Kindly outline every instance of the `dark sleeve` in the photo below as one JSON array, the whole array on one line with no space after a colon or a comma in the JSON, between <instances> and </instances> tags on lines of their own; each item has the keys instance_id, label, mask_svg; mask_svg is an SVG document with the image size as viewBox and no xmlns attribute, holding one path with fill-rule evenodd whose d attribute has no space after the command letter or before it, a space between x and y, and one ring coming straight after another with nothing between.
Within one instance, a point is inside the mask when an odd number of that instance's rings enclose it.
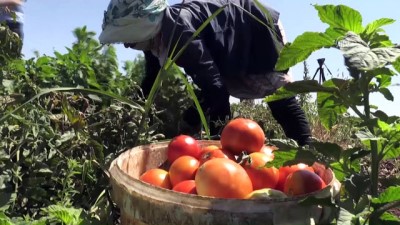
<instances>
[{"instance_id":1,"label":"dark sleeve","mask_svg":"<svg viewBox=\"0 0 400 225\"><path fill-rule=\"evenodd\" d=\"M158 58L151 53L151 51L144 51L145 63L145 75L142 81L141 86L144 95L147 97L157 76L158 73L161 68Z\"/></svg>"},{"instance_id":2,"label":"dark sleeve","mask_svg":"<svg viewBox=\"0 0 400 225\"><path fill-rule=\"evenodd\" d=\"M186 50L186 54L182 55L180 62L185 70L186 73L191 76L194 82L201 90L201 97L204 101L204 105L209 111L211 121L220 120L224 120L226 116L230 116L229 94L223 82L218 69L207 48L202 41L199 39L191 42Z\"/></svg>"},{"instance_id":3,"label":"dark sleeve","mask_svg":"<svg viewBox=\"0 0 400 225\"><path fill-rule=\"evenodd\" d=\"M207 111L211 122L210 127L212 136L219 133L220 127L214 125L213 121L223 120L230 117L230 113L229 94L224 85L218 69L207 48L201 39L194 39L187 47L177 61L177 65L183 68L188 75L192 78L194 83L201 89L200 94L197 96L202 103L202 107L204 111ZM198 114L193 112L190 115L186 115L186 118L190 118L193 122L197 122L200 120ZM184 44L185 36L190 37L191 33L186 33L186 35L182 35L181 39Z\"/></svg>"},{"instance_id":4,"label":"dark sleeve","mask_svg":"<svg viewBox=\"0 0 400 225\"><path fill-rule=\"evenodd\" d=\"M273 117L274 117L284 130L285 134L288 138L294 139L298 144L302 146L308 144L311 136L311 132L309 124L305 114L303 110L298 102L294 96L290 98L269 102L268 104L272 112Z\"/></svg>"}]
</instances>

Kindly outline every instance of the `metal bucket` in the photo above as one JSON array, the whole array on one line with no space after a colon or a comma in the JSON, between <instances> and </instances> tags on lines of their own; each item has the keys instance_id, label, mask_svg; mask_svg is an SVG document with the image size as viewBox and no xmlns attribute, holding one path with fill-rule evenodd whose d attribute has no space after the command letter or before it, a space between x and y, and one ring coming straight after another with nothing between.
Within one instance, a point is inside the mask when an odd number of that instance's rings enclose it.
<instances>
[{"instance_id":1,"label":"metal bucket","mask_svg":"<svg viewBox=\"0 0 400 225\"><path fill-rule=\"evenodd\" d=\"M169 141L161 143L139 146L125 152L112 162L110 169L112 192L112 197L121 211L121 225L247 225L295 225L318 224L327 222L332 217L332 208L317 206L305 206L299 205L298 201L304 197L289 198L278 200L259 199L255 200L239 199L228 199L214 198L180 193L146 184L137 178L146 170L161 166L166 160L166 152ZM317 163L315 167L323 177L334 197L339 193L340 185L332 171ZM219 141L199 141L200 145L220 145ZM322 195L327 191L319 191L310 195Z\"/></svg>"}]
</instances>

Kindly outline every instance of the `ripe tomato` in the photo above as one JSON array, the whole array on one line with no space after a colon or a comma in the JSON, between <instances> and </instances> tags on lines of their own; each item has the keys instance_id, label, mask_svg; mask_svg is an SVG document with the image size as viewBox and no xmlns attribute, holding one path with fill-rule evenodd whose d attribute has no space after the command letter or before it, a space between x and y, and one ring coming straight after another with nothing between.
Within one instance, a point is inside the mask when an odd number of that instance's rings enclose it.
<instances>
[{"instance_id":1,"label":"ripe tomato","mask_svg":"<svg viewBox=\"0 0 400 225\"><path fill-rule=\"evenodd\" d=\"M195 182L195 180L185 180L175 185L172 190L178 192L186 193L191 194L197 194Z\"/></svg>"},{"instance_id":2,"label":"ripe tomato","mask_svg":"<svg viewBox=\"0 0 400 225\"><path fill-rule=\"evenodd\" d=\"M173 187L182 181L187 180L193 180L195 177L196 172L199 167L199 161L195 158L191 156L181 156L172 163L169 169L169 174L172 185Z\"/></svg>"},{"instance_id":3,"label":"ripe tomato","mask_svg":"<svg viewBox=\"0 0 400 225\"><path fill-rule=\"evenodd\" d=\"M205 162L211 159L216 158L227 158L233 160L235 160L235 157L230 152L220 149L218 146L214 145L208 145L210 146L203 147L201 152L199 160L201 165Z\"/></svg>"},{"instance_id":4,"label":"ripe tomato","mask_svg":"<svg viewBox=\"0 0 400 225\"><path fill-rule=\"evenodd\" d=\"M196 174L195 179L196 187L198 195L214 197L221 198L233 198L242 199L246 197L247 195L253 191L252 184L250 179L243 167L237 163L229 159L223 158L216 158L209 160L200 166Z\"/></svg>"},{"instance_id":5,"label":"ripe tomato","mask_svg":"<svg viewBox=\"0 0 400 225\"><path fill-rule=\"evenodd\" d=\"M295 196L302 195L314 192L322 189L326 187L326 185L324 181L315 173L307 170L298 170L294 172L290 174L289 174L284 185L284 193L285 193L289 196Z\"/></svg>"},{"instance_id":6,"label":"ripe tomato","mask_svg":"<svg viewBox=\"0 0 400 225\"><path fill-rule=\"evenodd\" d=\"M260 150L259 152L263 153L269 157L270 159L271 162L274 158L274 155L273 150L274 152L275 148L270 146L264 145Z\"/></svg>"},{"instance_id":7,"label":"ripe tomato","mask_svg":"<svg viewBox=\"0 0 400 225\"><path fill-rule=\"evenodd\" d=\"M266 163L273 160L269 156L261 152L254 152L249 155L250 160L245 161L243 167L246 171L252 182L253 186L253 190L257 190L267 188L275 188L278 182L279 178L279 170L274 167L265 167Z\"/></svg>"},{"instance_id":8,"label":"ripe tomato","mask_svg":"<svg viewBox=\"0 0 400 225\"><path fill-rule=\"evenodd\" d=\"M249 119L241 118L231 120L222 130L220 141L221 140L222 149L226 149L236 155L240 155L242 151L246 151L249 153L256 152L260 150L264 144L265 140L266 140L264 132L260 126L254 121Z\"/></svg>"},{"instance_id":9,"label":"ripe tomato","mask_svg":"<svg viewBox=\"0 0 400 225\"><path fill-rule=\"evenodd\" d=\"M166 170L155 168L156 169L152 169L148 170L142 174L139 178L139 180L162 188L171 189L172 187L172 185L170 181L169 174Z\"/></svg>"},{"instance_id":10,"label":"ripe tomato","mask_svg":"<svg viewBox=\"0 0 400 225\"><path fill-rule=\"evenodd\" d=\"M288 175L298 170L307 170L311 172L314 172L314 169L306 164L302 163L297 163L299 164L288 166L284 166L279 168L279 179L276 189L283 191L285 182Z\"/></svg>"},{"instance_id":11,"label":"ripe tomato","mask_svg":"<svg viewBox=\"0 0 400 225\"><path fill-rule=\"evenodd\" d=\"M168 162L172 164L175 160L181 156L185 155L192 156L196 158L199 158L201 149L197 141L193 137L186 135L178 135L172 139L168 145L167 154Z\"/></svg>"}]
</instances>

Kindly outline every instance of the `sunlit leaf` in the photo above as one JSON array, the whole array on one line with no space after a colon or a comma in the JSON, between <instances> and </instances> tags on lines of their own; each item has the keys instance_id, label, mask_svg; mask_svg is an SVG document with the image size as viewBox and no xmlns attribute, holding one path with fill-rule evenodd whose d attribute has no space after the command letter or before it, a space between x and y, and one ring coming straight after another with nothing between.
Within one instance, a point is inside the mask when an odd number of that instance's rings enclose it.
<instances>
[{"instance_id":1,"label":"sunlit leaf","mask_svg":"<svg viewBox=\"0 0 400 225\"><path fill-rule=\"evenodd\" d=\"M392 145L389 145L391 146L385 148L384 158L383 158L384 160L393 159L398 159L396 158L400 157L400 147L398 146L396 147Z\"/></svg>"},{"instance_id":2,"label":"sunlit leaf","mask_svg":"<svg viewBox=\"0 0 400 225\"><path fill-rule=\"evenodd\" d=\"M380 221L379 221L381 225L400 225L400 220L399 216L393 215L392 213L386 212L380 217Z\"/></svg>"},{"instance_id":3,"label":"sunlit leaf","mask_svg":"<svg viewBox=\"0 0 400 225\"><path fill-rule=\"evenodd\" d=\"M338 90L337 88L333 87L328 87L320 85L317 81L313 80L300 80L302 81L297 81L290 83L289 83L283 87L279 88L275 93L269 96L266 96L264 100L267 102L272 101L278 100L291 97L296 95L298 94L316 92L324 92L333 93Z\"/></svg>"},{"instance_id":4,"label":"sunlit leaf","mask_svg":"<svg viewBox=\"0 0 400 225\"><path fill-rule=\"evenodd\" d=\"M320 18L322 22L326 23L332 27L339 28L348 31L352 31L356 33L359 33L363 31L362 18L361 14L357 11L347 6L343 5L336 5L338 6L330 5L314 5L315 9L317 9Z\"/></svg>"},{"instance_id":5,"label":"sunlit leaf","mask_svg":"<svg viewBox=\"0 0 400 225\"><path fill-rule=\"evenodd\" d=\"M397 61L394 61L392 65L393 65L393 66L399 74L400 72L400 57L399 57L395 60Z\"/></svg>"},{"instance_id":6,"label":"sunlit leaf","mask_svg":"<svg viewBox=\"0 0 400 225\"><path fill-rule=\"evenodd\" d=\"M400 201L400 186L393 186L386 188L377 198L373 198L371 201L375 204L384 204L389 203L395 201Z\"/></svg>"},{"instance_id":7,"label":"sunlit leaf","mask_svg":"<svg viewBox=\"0 0 400 225\"><path fill-rule=\"evenodd\" d=\"M294 149L290 150L284 150L286 151L278 150L274 151L274 160L268 163L268 166L274 166L278 168L282 166L288 161L294 160L296 156L297 152L297 149Z\"/></svg>"},{"instance_id":8,"label":"sunlit leaf","mask_svg":"<svg viewBox=\"0 0 400 225\"><path fill-rule=\"evenodd\" d=\"M383 26L391 24L395 22L395 20L390 18L381 18L377 20L371 21L365 28L362 35L368 36L377 31L377 29L382 27Z\"/></svg>"},{"instance_id":9,"label":"sunlit leaf","mask_svg":"<svg viewBox=\"0 0 400 225\"><path fill-rule=\"evenodd\" d=\"M382 88L386 88L390 86L391 84L391 79L392 81L391 75L378 75L376 78L379 84L379 87Z\"/></svg>"},{"instance_id":10,"label":"sunlit leaf","mask_svg":"<svg viewBox=\"0 0 400 225\"><path fill-rule=\"evenodd\" d=\"M335 162L330 164L330 167L333 171L335 175L336 179L338 179L340 182L344 180L346 176L345 170L343 168L342 164L339 163L339 162Z\"/></svg>"},{"instance_id":11,"label":"sunlit leaf","mask_svg":"<svg viewBox=\"0 0 400 225\"><path fill-rule=\"evenodd\" d=\"M293 43L289 44L289 43L285 45L281 52L275 67L276 70L281 71L285 70L308 58L311 54L313 52L322 48L327 48L335 46L335 39L334 39L326 34L322 33L314 32L306 32L298 36L297 36Z\"/></svg>"}]
</instances>

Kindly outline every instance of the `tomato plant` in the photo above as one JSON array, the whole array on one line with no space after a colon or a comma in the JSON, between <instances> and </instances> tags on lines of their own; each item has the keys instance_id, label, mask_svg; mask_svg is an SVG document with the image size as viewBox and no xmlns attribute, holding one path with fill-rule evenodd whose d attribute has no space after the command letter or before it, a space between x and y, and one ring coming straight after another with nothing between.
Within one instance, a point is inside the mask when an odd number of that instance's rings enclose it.
<instances>
[{"instance_id":1,"label":"tomato plant","mask_svg":"<svg viewBox=\"0 0 400 225\"><path fill-rule=\"evenodd\" d=\"M184 155L176 159L171 165L169 169L170 179L173 186L185 180L193 180L195 177L196 172L199 167L199 161L195 158L191 156Z\"/></svg>"},{"instance_id":2,"label":"tomato plant","mask_svg":"<svg viewBox=\"0 0 400 225\"><path fill-rule=\"evenodd\" d=\"M232 119L222 130L220 141L221 140L222 149L224 149L232 152L233 154L238 155L245 151L249 153L254 152L260 151L266 139L263 129L254 121L250 119L242 118Z\"/></svg>"},{"instance_id":3,"label":"tomato plant","mask_svg":"<svg viewBox=\"0 0 400 225\"><path fill-rule=\"evenodd\" d=\"M196 187L198 195L208 196L212 197L223 198L245 198L249 193L253 191L252 184L250 179L246 172L240 165L233 161L229 159L223 158L215 158L206 162L200 166L197 172L195 177Z\"/></svg>"},{"instance_id":4,"label":"tomato plant","mask_svg":"<svg viewBox=\"0 0 400 225\"><path fill-rule=\"evenodd\" d=\"M153 185L159 187L169 189L173 188L172 187L168 171L163 170L163 169L156 168L145 171L139 178L139 180Z\"/></svg>"},{"instance_id":5,"label":"tomato plant","mask_svg":"<svg viewBox=\"0 0 400 225\"><path fill-rule=\"evenodd\" d=\"M200 155L201 149L197 141L193 137L186 135L178 135L172 139L168 145L167 153L167 157L169 162L172 163L178 158L185 155L192 156L199 159Z\"/></svg>"},{"instance_id":6,"label":"tomato plant","mask_svg":"<svg viewBox=\"0 0 400 225\"><path fill-rule=\"evenodd\" d=\"M345 221L349 224L379 224L400 223L398 215L393 215L392 210L400 206L400 188L398 178L392 178L396 181L389 181L380 176L382 161L400 158L399 144L400 138L400 117L388 115L372 103L371 94L380 94L389 101L393 101L394 97L390 90L393 75L400 74L400 49L398 45L392 42L382 27L396 21L389 18L380 18L363 26L362 17L358 11L344 5L314 5L322 22L326 23L329 27L323 32L305 32L296 38L292 43L285 45L281 52L275 69L280 71L287 69L304 60L315 51L324 48L333 48L341 51L349 75L348 79L334 78L319 83L313 80L296 81L281 88L273 95L267 97L265 101L273 101L303 93L317 92L317 99L318 113L323 126L327 129L333 128L336 124L338 117L350 111L359 119L354 128L356 129L354 137L360 142L360 146L351 146L345 149L334 143L326 143L315 141L309 146L310 151L306 154L294 153L288 160L298 160L302 158L324 160L334 171L339 180L343 182L340 201L336 201L335 206L338 211L336 221ZM360 166L361 162L369 162L365 169ZM386 187L380 191L379 186L385 183Z\"/></svg>"}]
</instances>

